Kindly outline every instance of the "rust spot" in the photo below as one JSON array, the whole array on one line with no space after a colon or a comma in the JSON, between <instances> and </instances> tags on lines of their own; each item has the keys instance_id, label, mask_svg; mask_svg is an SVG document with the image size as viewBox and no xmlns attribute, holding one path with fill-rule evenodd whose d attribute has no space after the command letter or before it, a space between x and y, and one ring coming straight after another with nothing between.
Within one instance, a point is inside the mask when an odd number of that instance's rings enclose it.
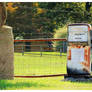
<instances>
[{"instance_id":1,"label":"rust spot","mask_svg":"<svg viewBox=\"0 0 92 92\"><path fill-rule=\"evenodd\" d=\"M85 68L83 68L83 71L88 72L90 72Z\"/></svg>"},{"instance_id":2,"label":"rust spot","mask_svg":"<svg viewBox=\"0 0 92 92\"><path fill-rule=\"evenodd\" d=\"M71 60L71 47L69 47L68 54L68 60Z\"/></svg>"}]
</instances>

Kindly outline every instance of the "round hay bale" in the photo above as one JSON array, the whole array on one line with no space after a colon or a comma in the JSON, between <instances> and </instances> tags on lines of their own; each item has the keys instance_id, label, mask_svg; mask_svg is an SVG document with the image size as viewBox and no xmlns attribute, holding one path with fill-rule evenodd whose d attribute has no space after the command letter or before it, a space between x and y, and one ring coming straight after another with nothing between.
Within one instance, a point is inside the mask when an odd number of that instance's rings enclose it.
<instances>
[{"instance_id":1,"label":"round hay bale","mask_svg":"<svg viewBox=\"0 0 92 92\"><path fill-rule=\"evenodd\" d=\"M14 73L14 63L13 65L14 57L14 49L13 40L12 27L6 26L2 26L2 28L0 28L0 79L13 79Z\"/></svg>"}]
</instances>

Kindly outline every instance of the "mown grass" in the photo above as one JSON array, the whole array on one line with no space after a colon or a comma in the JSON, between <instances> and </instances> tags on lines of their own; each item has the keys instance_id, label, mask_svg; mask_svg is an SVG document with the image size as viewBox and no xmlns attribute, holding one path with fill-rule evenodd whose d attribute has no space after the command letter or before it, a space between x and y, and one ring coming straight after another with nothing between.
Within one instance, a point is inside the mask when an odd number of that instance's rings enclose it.
<instances>
[{"instance_id":1,"label":"mown grass","mask_svg":"<svg viewBox=\"0 0 92 92\"><path fill-rule=\"evenodd\" d=\"M36 51L36 55L33 54L34 52L30 54L26 54L23 56L20 54L15 53L15 75L41 75L52 74L56 74L65 73L66 69L65 71L66 68L64 68L66 64L65 62L66 60L65 61L66 57L64 56L59 56L59 54L60 53L51 52L53 53L49 52L43 52L43 54L41 57L39 53L38 55ZM57 55L58 55L58 56L54 56Z\"/></svg>"},{"instance_id":2,"label":"mown grass","mask_svg":"<svg viewBox=\"0 0 92 92\"><path fill-rule=\"evenodd\" d=\"M53 74L62 73L66 73L66 58L66 54L62 54L65 55L65 56L58 56L44 55L44 53L46 54L50 54L47 52L44 52L42 57L39 55L24 54L26 55L22 56L20 52L20 55L19 53L15 53L15 63L14 61L15 69L15 75L32 75ZM90 82L77 82L63 81L64 77L60 77L62 76L58 77L42 78L14 78L14 80L0 80L0 89L7 90L19 90L17 89L26 90L92 90L92 82L88 81ZM57 54L59 54L58 52Z\"/></svg>"}]
</instances>

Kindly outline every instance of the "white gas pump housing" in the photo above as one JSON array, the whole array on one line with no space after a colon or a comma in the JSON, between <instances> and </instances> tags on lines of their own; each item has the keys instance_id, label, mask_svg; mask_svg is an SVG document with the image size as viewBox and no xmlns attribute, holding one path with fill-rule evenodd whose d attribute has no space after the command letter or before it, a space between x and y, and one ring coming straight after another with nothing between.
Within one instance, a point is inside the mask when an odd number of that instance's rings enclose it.
<instances>
[{"instance_id":1,"label":"white gas pump housing","mask_svg":"<svg viewBox=\"0 0 92 92\"><path fill-rule=\"evenodd\" d=\"M91 71L91 62L90 58L91 54L90 53L91 49L90 51L91 47L91 42L90 35L91 25L84 23L78 23L74 24L69 24L68 27L68 39L67 37L68 41L67 56L67 73L72 75L74 74L78 74L78 75L82 74L85 75L83 74L89 75Z\"/></svg>"}]
</instances>

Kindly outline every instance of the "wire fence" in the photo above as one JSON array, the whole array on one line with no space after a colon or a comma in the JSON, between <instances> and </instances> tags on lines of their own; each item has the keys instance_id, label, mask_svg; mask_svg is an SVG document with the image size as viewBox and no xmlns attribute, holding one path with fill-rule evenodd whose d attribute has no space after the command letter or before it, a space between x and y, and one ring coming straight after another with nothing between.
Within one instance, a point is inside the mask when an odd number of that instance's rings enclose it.
<instances>
[{"instance_id":1,"label":"wire fence","mask_svg":"<svg viewBox=\"0 0 92 92\"><path fill-rule=\"evenodd\" d=\"M53 55L54 55L58 56L56 55L62 56L62 53L66 53L67 49L67 42L65 41L61 41L61 45L57 46L57 47L53 45L53 41L46 41L45 39L43 42L41 38L41 40L37 40L33 41L34 40L27 40L27 43L24 39L24 43L23 41L22 43L23 40L19 41L20 40L15 40L14 46L15 52L21 53L23 55L27 54L31 54L35 55L33 54L37 55L41 55L39 56L46 55L50 55L48 54L44 54L47 52L51 53L50 52L52 53L57 52L58 54L50 54ZM34 42L36 41L37 41L38 42ZM59 40L58 38L57 40Z\"/></svg>"},{"instance_id":2,"label":"wire fence","mask_svg":"<svg viewBox=\"0 0 92 92\"><path fill-rule=\"evenodd\" d=\"M39 42L39 39L35 39L35 41L31 39L32 40L28 39L26 40L15 40L14 44L15 54L15 77L16 75L19 76L34 76L51 75L62 74L66 73L66 57L67 43L66 39L61 39L63 41L59 41L60 39L44 39L43 41L41 38ZM59 42L57 41L61 42L62 44L61 46L57 47L56 47L53 45L55 41ZM50 42L52 43L49 43Z\"/></svg>"}]
</instances>

